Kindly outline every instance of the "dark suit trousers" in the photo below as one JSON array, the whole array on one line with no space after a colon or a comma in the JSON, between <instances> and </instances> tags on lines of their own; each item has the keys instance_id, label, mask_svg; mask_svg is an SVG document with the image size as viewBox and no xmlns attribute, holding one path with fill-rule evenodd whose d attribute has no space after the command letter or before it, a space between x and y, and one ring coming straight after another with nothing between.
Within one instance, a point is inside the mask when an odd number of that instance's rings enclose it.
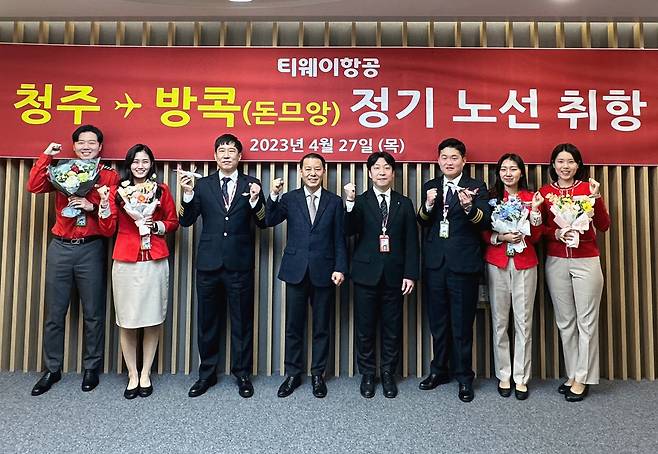
<instances>
[{"instance_id":1,"label":"dark suit trousers","mask_svg":"<svg viewBox=\"0 0 658 454\"><path fill-rule=\"evenodd\" d=\"M375 374L376 368L376 330L379 319L381 321L381 371L395 373L399 358L402 329L403 297L400 287L387 287L383 277L377 286L368 286L354 283L355 295L355 314L357 338L357 363L361 374Z\"/></svg>"},{"instance_id":2,"label":"dark suit trousers","mask_svg":"<svg viewBox=\"0 0 658 454\"><path fill-rule=\"evenodd\" d=\"M449 270L444 262L439 269L425 269L425 299L433 342L434 357L431 362L431 371L442 376L450 376L449 360L452 369L452 373L459 383L471 384L474 378L472 367L473 326L478 298L479 273L455 273Z\"/></svg>"},{"instance_id":3,"label":"dark suit trousers","mask_svg":"<svg viewBox=\"0 0 658 454\"><path fill-rule=\"evenodd\" d=\"M253 360L253 271L230 271L223 267L219 270L207 271L197 270L198 326L198 345L200 358L199 379L207 379L215 373L219 360L219 345L221 328L220 324L228 303L231 323L231 372L236 376L251 375Z\"/></svg>"},{"instance_id":4,"label":"dark suit trousers","mask_svg":"<svg viewBox=\"0 0 658 454\"><path fill-rule=\"evenodd\" d=\"M85 341L84 345L83 364L84 369L99 369L102 364L104 349L104 333L106 289L106 241L98 239L84 244L68 244L55 239L50 242L47 252L45 291L47 314L43 339L45 364L48 371L55 372L63 367L65 322L73 287L77 287L83 311Z\"/></svg>"},{"instance_id":5,"label":"dark suit trousers","mask_svg":"<svg viewBox=\"0 0 658 454\"><path fill-rule=\"evenodd\" d=\"M286 284L286 296L285 373L290 376L301 374L303 369L304 333L306 324L307 304L309 300L312 308L313 329L311 373L315 375L322 375L325 370L328 358L330 339L330 329L331 311L333 306L335 291L335 287L317 287L312 285L307 272L304 278L300 284Z\"/></svg>"}]
</instances>

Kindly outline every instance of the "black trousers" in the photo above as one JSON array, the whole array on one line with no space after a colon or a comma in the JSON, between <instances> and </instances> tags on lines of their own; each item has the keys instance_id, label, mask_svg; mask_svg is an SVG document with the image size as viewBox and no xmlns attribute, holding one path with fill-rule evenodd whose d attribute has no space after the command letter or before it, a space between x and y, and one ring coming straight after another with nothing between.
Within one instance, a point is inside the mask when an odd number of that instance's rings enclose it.
<instances>
[{"instance_id":1,"label":"black trousers","mask_svg":"<svg viewBox=\"0 0 658 454\"><path fill-rule=\"evenodd\" d=\"M317 287L312 284L307 273L301 283L297 284L286 283L286 297L285 370L286 374L292 376L301 374L303 370L304 334L306 325L307 303L311 303L313 324L311 374L316 375L322 375L327 365L330 341L330 324L335 292L335 287Z\"/></svg>"},{"instance_id":2,"label":"black trousers","mask_svg":"<svg viewBox=\"0 0 658 454\"><path fill-rule=\"evenodd\" d=\"M237 377L251 374L253 362L253 271L230 271L223 267L219 270L207 271L197 270L197 280L196 284L198 301L198 345L200 358L199 379L207 379L215 374L219 360L219 349L220 333L222 329L220 325L227 303L229 308L231 324L231 373Z\"/></svg>"},{"instance_id":3,"label":"black trousers","mask_svg":"<svg viewBox=\"0 0 658 454\"><path fill-rule=\"evenodd\" d=\"M381 327L381 361L380 368L381 372L395 373L398 364L402 331L403 299L401 287L387 287L383 277L377 286L368 286L354 283L355 301L355 313L357 340L357 363L361 374L375 374L376 368L376 330L379 322Z\"/></svg>"},{"instance_id":4,"label":"black trousers","mask_svg":"<svg viewBox=\"0 0 658 454\"><path fill-rule=\"evenodd\" d=\"M425 300L433 342L434 357L431 362L431 372L447 377L453 375L460 383L471 384L474 378L472 363L473 325L477 307L478 295L479 273L455 273L449 270L444 262L438 269L425 269L424 275L425 291Z\"/></svg>"},{"instance_id":5,"label":"black trousers","mask_svg":"<svg viewBox=\"0 0 658 454\"><path fill-rule=\"evenodd\" d=\"M88 369L99 369L102 364L104 349L104 329L106 301L106 241L99 239L83 244L69 244L54 238L48 246L46 264L45 297L47 311L43 341L45 366L49 371L55 372L63 367L65 322L73 288L77 288L82 306L84 325L84 337L83 368Z\"/></svg>"}]
</instances>

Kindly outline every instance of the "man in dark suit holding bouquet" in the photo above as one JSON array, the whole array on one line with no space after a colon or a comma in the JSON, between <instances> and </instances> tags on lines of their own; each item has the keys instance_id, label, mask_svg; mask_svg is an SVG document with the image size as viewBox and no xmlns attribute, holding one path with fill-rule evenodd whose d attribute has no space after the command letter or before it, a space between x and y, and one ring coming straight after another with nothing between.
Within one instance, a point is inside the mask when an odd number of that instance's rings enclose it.
<instances>
[{"instance_id":1,"label":"man in dark suit holding bouquet","mask_svg":"<svg viewBox=\"0 0 658 454\"><path fill-rule=\"evenodd\" d=\"M52 229L53 238L48 247L46 267L46 281L45 296L47 313L43 340L46 371L32 389L32 395L36 396L47 392L53 384L60 380L63 363L65 322L73 286L77 287L83 311L85 343L83 357L84 370L82 388L85 392L93 390L99 382L98 372L103 360L106 284L106 245L98 224L98 206L101 198L91 187L118 185L119 175L109 167L99 166L94 180L87 180L88 173L80 180L89 191L84 195L69 195L59 191L55 193L55 224ZM62 145L52 142L37 160L30 172L27 188L31 193L48 193L56 190L49 176L49 169L53 164L54 156L60 153ZM82 125L72 133L73 151L79 160L95 160L102 150L103 134L99 129L91 125ZM71 217L66 217L67 211L73 213Z\"/></svg>"},{"instance_id":2,"label":"man in dark suit holding bouquet","mask_svg":"<svg viewBox=\"0 0 658 454\"><path fill-rule=\"evenodd\" d=\"M188 395L193 398L202 395L217 382L216 370L219 358L220 319L228 303L231 320L231 372L236 378L240 397L249 398L254 392L250 377L253 365L253 288L255 257L255 227L265 228L265 205L259 180L238 171L238 164L242 155L242 145L238 138L230 134L224 134L217 138L214 145L214 156L218 166L218 171L198 180L195 186L190 175L183 175L180 182L184 192L179 222L181 226L187 227L193 225L198 217L202 216L202 230L196 259L197 277L196 282L198 305L198 344L200 359L199 378L190 389Z\"/></svg>"},{"instance_id":3,"label":"man in dark suit holding bouquet","mask_svg":"<svg viewBox=\"0 0 658 454\"><path fill-rule=\"evenodd\" d=\"M279 196L284 183L279 177L273 181L270 197L267 202L266 219L270 227L287 220L287 242L282 259L278 277L286 283L285 378L278 391L278 397L287 397L300 385L303 362L303 337L306 320L307 302L311 303L313 316L312 355L311 373L313 396L320 398L326 397L327 389L323 375L327 364L329 349L331 315L336 287L342 283L347 269L347 256L344 233L344 217L342 201L338 196L321 187L326 166L324 158L317 153L309 153L301 159L299 166L303 187Z\"/></svg>"},{"instance_id":4,"label":"man in dark suit holding bouquet","mask_svg":"<svg viewBox=\"0 0 658 454\"><path fill-rule=\"evenodd\" d=\"M474 399L472 358L473 325L477 306L479 280L484 264L481 242L481 231L489 228L491 208L488 204L488 196L484 182L471 178L463 172L466 161L466 147L461 141L451 138L441 142L438 147L438 161L443 175L424 183L422 191L422 202L417 215L418 222L423 228L424 245L423 264L425 290L424 294L433 341L433 354L430 375L418 384L421 390L430 390L449 381L453 375L459 382L458 396L464 403Z\"/></svg>"}]
</instances>

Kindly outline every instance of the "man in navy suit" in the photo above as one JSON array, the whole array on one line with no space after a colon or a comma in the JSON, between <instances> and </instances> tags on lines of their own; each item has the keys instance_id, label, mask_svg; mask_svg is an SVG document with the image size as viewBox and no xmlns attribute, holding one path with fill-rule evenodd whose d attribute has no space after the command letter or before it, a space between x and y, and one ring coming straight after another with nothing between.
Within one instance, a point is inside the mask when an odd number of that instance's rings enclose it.
<instances>
[{"instance_id":1,"label":"man in navy suit","mask_svg":"<svg viewBox=\"0 0 658 454\"><path fill-rule=\"evenodd\" d=\"M465 403L474 399L472 358L473 325L477 306L479 281L484 265L481 243L481 231L490 227L490 210L485 182L468 177L463 171L466 161L466 147L460 140L449 138L438 145L438 161L443 175L425 183L422 192L422 201L417 217L419 224L423 227L424 245L423 263L424 267L425 303L428 312L430 329L433 337L433 357L429 376L419 383L419 389L431 390L455 377L459 383L458 397Z\"/></svg>"},{"instance_id":2,"label":"man in navy suit","mask_svg":"<svg viewBox=\"0 0 658 454\"><path fill-rule=\"evenodd\" d=\"M363 397L372 398L375 393L376 356L375 352L377 325L381 323L381 362L380 367L383 393L386 398L395 398L398 392L394 376L397 368L402 334L403 296L411 293L418 278L418 235L413 205L410 199L393 190L395 163L393 156L385 152L377 152L370 155L366 163L369 176L373 183L373 187L357 197L353 182L345 185L346 203L346 225L347 235L357 235L352 263L351 274L355 291L355 313L357 337L357 362L362 377L360 391Z\"/></svg>"},{"instance_id":3,"label":"man in navy suit","mask_svg":"<svg viewBox=\"0 0 658 454\"><path fill-rule=\"evenodd\" d=\"M180 226L192 226L200 214L202 221L202 230L196 260L196 284L198 304L198 344L200 359L199 378L189 390L189 397L199 397L217 382L216 370L219 359L220 320L227 303L230 311L231 327L231 372L236 377L240 395L245 398L253 396L253 387L250 378L253 362L253 280L255 240L255 227L265 228L265 206L259 179L238 172L238 164L241 157L242 145L238 138L230 134L223 134L215 140L214 156L218 166L218 171L198 180L194 186L191 176L181 176L181 186L184 192L180 217Z\"/></svg>"},{"instance_id":4,"label":"man in navy suit","mask_svg":"<svg viewBox=\"0 0 658 454\"><path fill-rule=\"evenodd\" d=\"M278 390L278 397L287 397L300 385L303 363L303 342L307 305L309 301L312 307L313 324L312 361L311 367L313 396L320 398L326 397L327 390L323 375L328 360L331 316L336 286L342 284L347 268L347 256L344 232L344 217L342 201L338 196L322 188L323 177L326 169L325 159L317 153L309 153L300 160L299 166L303 187L279 196L284 183L279 177L273 181L270 197L267 202L266 219L267 226L274 226L286 220L288 225L286 246L277 277L286 283L286 319L285 368L286 378Z\"/></svg>"}]
</instances>

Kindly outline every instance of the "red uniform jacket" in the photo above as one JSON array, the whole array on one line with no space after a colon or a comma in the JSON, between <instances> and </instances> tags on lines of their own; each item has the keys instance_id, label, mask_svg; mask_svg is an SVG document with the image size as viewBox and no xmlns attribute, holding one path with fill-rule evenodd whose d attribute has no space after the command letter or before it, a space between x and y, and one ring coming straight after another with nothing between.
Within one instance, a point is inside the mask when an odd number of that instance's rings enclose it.
<instances>
[{"instance_id":1,"label":"red uniform jacket","mask_svg":"<svg viewBox=\"0 0 658 454\"><path fill-rule=\"evenodd\" d=\"M530 226L530 236L525 238L527 246L522 252L514 255L514 264L516 269L519 270L532 268L538 264L538 260L534 245L541 239L543 229L542 226ZM483 237L487 245L485 253L485 261L502 269L506 268L508 264L509 258L506 254L506 242L496 245L491 244L492 231L483 231ZM517 197L524 202L530 202L533 197L533 193L526 190L520 190ZM504 200L508 199L509 194L505 190L504 195Z\"/></svg>"},{"instance_id":2,"label":"red uniform jacket","mask_svg":"<svg viewBox=\"0 0 658 454\"><path fill-rule=\"evenodd\" d=\"M98 223L98 205L100 201L99 193L94 189L104 185L111 186L119 183L119 175L109 167L104 166L94 187L84 198L95 205L94 211L87 213L86 226L82 227L76 226L76 219L63 217L60 212L68 205L68 197L59 191L55 192L55 210L56 220L52 230L53 235L69 239L101 235L108 236L113 235L102 232ZM53 160L53 156L41 154L35 163L30 172L27 184L27 191L34 193L48 193L56 190L50 182L47 171Z\"/></svg>"},{"instance_id":3,"label":"red uniform jacket","mask_svg":"<svg viewBox=\"0 0 658 454\"><path fill-rule=\"evenodd\" d=\"M118 224L118 230L112 258L119 261L134 262L144 260L141 252L141 237L135 222L116 202L117 186L112 186L110 193L110 204L111 216L99 221L101 229L108 235L112 235ZM166 233L173 232L179 227L178 217L172 195L167 185L160 184L161 191L160 202L152 216L154 221L162 221L166 232L162 235L151 233L151 246L149 259L156 260L168 257L169 253L165 237Z\"/></svg>"},{"instance_id":4,"label":"red uniform jacket","mask_svg":"<svg viewBox=\"0 0 658 454\"><path fill-rule=\"evenodd\" d=\"M550 212L551 203L547 198L547 194L566 195L576 196L579 195L590 195L589 183L577 180L572 187L560 189L556 183L549 184L541 187L540 192L546 200L542 206L542 211L544 223L544 235L547 247L546 251L549 256L568 258L573 258L596 257L600 255L596 240L596 233L594 227L601 231L607 231L610 225L610 217L604 202L602 198L595 199L594 210L594 216L592 220L593 228L592 226L580 236L578 248L568 248L564 242L555 239L555 232L558 227L554 220L554 215Z\"/></svg>"}]
</instances>

